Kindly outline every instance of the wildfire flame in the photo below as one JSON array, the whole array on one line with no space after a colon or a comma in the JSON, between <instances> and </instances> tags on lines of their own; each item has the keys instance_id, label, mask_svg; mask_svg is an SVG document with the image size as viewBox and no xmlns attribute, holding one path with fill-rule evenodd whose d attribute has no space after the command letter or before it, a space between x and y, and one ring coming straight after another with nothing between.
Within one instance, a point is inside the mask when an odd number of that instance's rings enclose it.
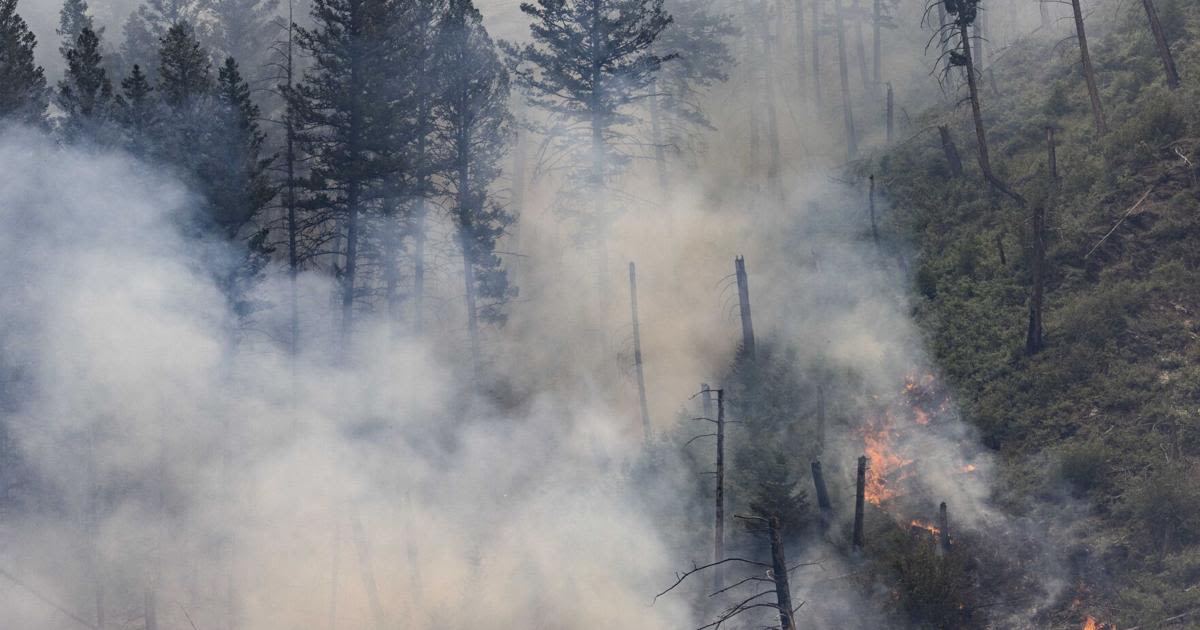
<instances>
[{"instance_id":1,"label":"wildfire flame","mask_svg":"<svg viewBox=\"0 0 1200 630\"><path fill-rule=\"evenodd\" d=\"M1083 630L1098 630L1099 627L1094 617L1088 616L1085 621L1083 626Z\"/></svg>"},{"instance_id":2,"label":"wildfire flame","mask_svg":"<svg viewBox=\"0 0 1200 630\"><path fill-rule=\"evenodd\" d=\"M976 465L972 464L968 464L963 466L961 470L965 473L972 473L977 469Z\"/></svg>"},{"instance_id":3,"label":"wildfire flame","mask_svg":"<svg viewBox=\"0 0 1200 630\"><path fill-rule=\"evenodd\" d=\"M887 414L881 414L874 423L863 431L865 453L869 460L869 465L866 472L865 499L872 504L877 506L897 496L899 492L894 483L900 481L902 477L893 474L913 461L899 455L892 447L894 435L893 423ZM894 484L889 486L889 479Z\"/></svg>"},{"instance_id":4,"label":"wildfire flame","mask_svg":"<svg viewBox=\"0 0 1200 630\"><path fill-rule=\"evenodd\" d=\"M894 447L898 433L898 427L928 426L934 418L934 414L943 413L948 409L949 400L937 390L933 374L910 375L905 378L904 387L897 400L871 417L860 432L864 442L864 451L869 460L865 488L865 499L877 507L903 493L903 480L914 473L907 468L914 461L901 453ZM974 471L974 465L969 465L963 472Z\"/></svg>"},{"instance_id":5,"label":"wildfire flame","mask_svg":"<svg viewBox=\"0 0 1200 630\"><path fill-rule=\"evenodd\" d=\"M923 530L928 531L931 535L936 536L940 535L941 531L938 527L928 522L915 519L910 522L910 527L919 528Z\"/></svg>"}]
</instances>

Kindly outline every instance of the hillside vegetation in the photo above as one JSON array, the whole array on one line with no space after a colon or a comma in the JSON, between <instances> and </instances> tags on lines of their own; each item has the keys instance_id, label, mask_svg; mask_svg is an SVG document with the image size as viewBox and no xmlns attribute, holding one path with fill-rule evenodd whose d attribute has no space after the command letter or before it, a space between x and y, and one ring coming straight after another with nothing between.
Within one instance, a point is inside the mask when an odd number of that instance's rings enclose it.
<instances>
[{"instance_id":1,"label":"hillside vegetation","mask_svg":"<svg viewBox=\"0 0 1200 630\"><path fill-rule=\"evenodd\" d=\"M1074 576L1067 598L1117 627L1155 627L1166 620L1200 628L1182 615L1200 607L1200 342L1200 4L1176 0L1159 2L1159 11L1184 82L1180 90L1167 89L1141 3L1122 3L1115 13L1097 11L1089 40L1109 132L1096 133L1074 39L1066 40L1066 20L1054 35L1038 34L997 54L981 90L993 168L1029 200L1027 209L991 193L975 164L975 136L966 104L954 107L966 88L914 119L906 137L874 157L870 166L892 203L891 227L918 248L920 257L911 263L914 311L938 365L955 394L962 413L1004 461L1001 503L1013 513L1035 515L1066 497L1079 507L1055 510ZM1032 278L1032 208L1046 208L1045 349L1030 356L1025 346ZM948 125L966 168L962 177L953 177L936 129ZM1059 181L1048 178L1047 127L1055 128Z\"/></svg>"}]
</instances>

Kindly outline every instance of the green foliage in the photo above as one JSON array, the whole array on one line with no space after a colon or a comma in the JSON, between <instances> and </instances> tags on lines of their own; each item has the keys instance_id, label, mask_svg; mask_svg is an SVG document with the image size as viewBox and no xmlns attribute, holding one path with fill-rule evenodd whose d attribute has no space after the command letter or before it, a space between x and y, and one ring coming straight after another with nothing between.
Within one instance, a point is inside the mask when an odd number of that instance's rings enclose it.
<instances>
[{"instance_id":1,"label":"green foliage","mask_svg":"<svg viewBox=\"0 0 1200 630\"><path fill-rule=\"evenodd\" d=\"M1196 543L1200 538L1200 486L1196 483L1200 478L1194 465L1176 463L1163 466L1135 481L1126 495L1126 508L1136 527L1145 534L1156 551L1172 551Z\"/></svg>"},{"instance_id":2,"label":"green foliage","mask_svg":"<svg viewBox=\"0 0 1200 630\"><path fill-rule=\"evenodd\" d=\"M0 0L0 119L7 119L27 124L39 125L43 123L48 101L48 94L43 69L36 64L34 54L37 39L17 12L17 0Z\"/></svg>"}]
</instances>

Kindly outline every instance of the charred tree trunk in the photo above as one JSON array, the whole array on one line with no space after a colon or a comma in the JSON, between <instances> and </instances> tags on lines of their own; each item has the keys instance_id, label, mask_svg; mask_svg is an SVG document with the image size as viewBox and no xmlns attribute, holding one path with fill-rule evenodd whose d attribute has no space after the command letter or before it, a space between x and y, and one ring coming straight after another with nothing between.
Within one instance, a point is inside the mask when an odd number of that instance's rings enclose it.
<instances>
[{"instance_id":1,"label":"charred tree trunk","mask_svg":"<svg viewBox=\"0 0 1200 630\"><path fill-rule=\"evenodd\" d=\"M818 385L817 392L817 442L818 452L823 451L825 441L826 415L824 393L823 385Z\"/></svg>"},{"instance_id":2,"label":"charred tree trunk","mask_svg":"<svg viewBox=\"0 0 1200 630\"><path fill-rule=\"evenodd\" d=\"M873 174L869 176L869 189L868 200L871 229L873 241L878 250L879 245L879 235L877 226L875 200L875 178Z\"/></svg>"},{"instance_id":3,"label":"charred tree trunk","mask_svg":"<svg viewBox=\"0 0 1200 630\"><path fill-rule=\"evenodd\" d=\"M963 176L963 167L961 157L948 127L944 125L939 125L938 129L944 154L948 164L951 176L956 178Z\"/></svg>"},{"instance_id":4,"label":"charred tree trunk","mask_svg":"<svg viewBox=\"0 0 1200 630\"><path fill-rule=\"evenodd\" d=\"M795 10L795 36L797 55L797 88L803 94L807 83L806 76L807 69L805 31L805 18L804 13L803 0L795 0L794 4ZM804 101L810 105L814 103L814 96L810 94Z\"/></svg>"},{"instance_id":5,"label":"charred tree trunk","mask_svg":"<svg viewBox=\"0 0 1200 630\"><path fill-rule=\"evenodd\" d=\"M635 263L629 262L629 275L631 302L631 314L632 320L635 367L639 398L640 410L645 442L649 443L651 439L651 429L643 367L638 310L638 303L636 273Z\"/></svg>"},{"instance_id":6,"label":"charred tree trunk","mask_svg":"<svg viewBox=\"0 0 1200 630\"><path fill-rule=\"evenodd\" d=\"M1047 126L1046 129L1047 149L1048 163L1048 173L1052 183L1058 180L1059 175L1058 170L1056 151L1055 131L1053 127Z\"/></svg>"},{"instance_id":7,"label":"charred tree trunk","mask_svg":"<svg viewBox=\"0 0 1200 630\"><path fill-rule=\"evenodd\" d=\"M991 166L985 128L982 117L981 101L971 49L968 23L960 19L959 24L960 41L967 81L978 150L978 162L985 179L995 188L1022 206L1026 205L1025 199L1014 191L994 174Z\"/></svg>"},{"instance_id":8,"label":"charred tree trunk","mask_svg":"<svg viewBox=\"0 0 1200 630\"><path fill-rule=\"evenodd\" d=\"M477 281L474 266L474 254L469 229L469 223L460 228L459 238L462 251L462 259L464 279L464 293L472 366L473 386L477 388L482 384L482 363L477 304Z\"/></svg>"},{"instance_id":9,"label":"charred tree trunk","mask_svg":"<svg viewBox=\"0 0 1200 630\"><path fill-rule=\"evenodd\" d=\"M764 78L764 102L767 118L767 137L769 153L767 176L768 184L777 201L783 204L783 193L781 177L782 163L778 123L778 117L774 87L775 80L773 71L774 57L774 48L770 31L770 15L764 2L759 22L764 52L763 66Z\"/></svg>"},{"instance_id":10,"label":"charred tree trunk","mask_svg":"<svg viewBox=\"0 0 1200 630\"><path fill-rule=\"evenodd\" d=\"M890 144L894 138L894 96L892 84L889 81L886 85L886 141Z\"/></svg>"},{"instance_id":11,"label":"charred tree trunk","mask_svg":"<svg viewBox=\"0 0 1200 630\"><path fill-rule=\"evenodd\" d=\"M820 461L815 461L811 463L811 470L820 516L820 525L822 533L827 531L832 522L833 512L832 506L823 474L822 467Z\"/></svg>"},{"instance_id":12,"label":"charred tree trunk","mask_svg":"<svg viewBox=\"0 0 1200 630\"><path fill-rule=\"evenodd\" d=\"M938 538L940 550L944 553L949 551L951 546L950 533L948 523L948 512L946 502L941 502L939 507Z\"/></svg>"},{"instance_id":13,"label":"charred tree trunk","mask_svg":"<svg viewBox=\"0 0 1200 630\"><path fill-rule=\"evenodd\" d=\"M1168 86L1173 90L1179 88L1181 83L1179 75L1155 6L1153 0L1142 0L1143 6L1145 10L1155 42L1156 49L1163 64Z\"/></svg>"},{"instance_id":14,"label":"charred tree trunk","mask_svg":"<svg viewBox=\"0 0 1200 630\"><path fill-rule=\"evenodd\" d=\"M1045 262L1044 226L1045 220L1045 209L1041 203L1033 205L1032 228L1032 256L1031 271L1033 284L1030 296L1030 306L1026 345L1026 354L1033 355L1044 348L1043 329L1043 309Z\"/></svg>"},{"instance_id":15,"label":"charred tree trunk","mask_svg":"<svg viewBox=\"0 0 1200 630\"><path fill-rule=\"evenodd\" d=\"M853 160L857 155L857 140L850 95L844 21L841 0L834 0L835 25L839 63L839 72L845 132L845 142L848 160Z\"/></svg>"},{"instance_id":16,"label":"charred tree trunk","mask_svg":"<svg viewBox=\"0 0 1200 630\"><path fill-rule=\"evenodd\" d=\"M284 153L285 181L283 189L288 247L289 311L289 352L294 357L299 351L300 325L299 320L298 274L300 269L298 207L296 168L298 158L296 148L297 135L293 89L294 73L293 37L296 28L292 18L292 8L289 2L288 31L287 38L284 44L284 62L283 66L286 96L284 115L285 147Z\"/></svg>"},{"instance_id":17,"label":"charred tree trunk","mask_svg":"<svg viewBox=\"0 0 1200 630\"><path fill-rule=\"evenodd\" d=\"M821 0L810 0L812 20L811 71L813 95L816 111L819 115L823 100L822 93L820 58L820 33L821 29L820 16Z\"/></svg>"},{"instance_id":18,"label":"charred tree trunk","mask_svg":"<svg viewBox=\"0 0 1200 630\"><path fill-rule=\"evenodd\" d=\"M1095 129L1099 135L1107 134L1107 126L1089 53L1080 0L1071 0L1071 4L1080 52L1082 68L1090 99Z\"/></svg>"},{"instance_id":19,"label":"charred tree trunk","mask_svg":"<svg viewBox=\"0 0 1200 630\"><path fill-rule=\"evenodd\" d=\"M854 15L855 44L860 75L865 93L870 93L871 89L871 79L868 72L865 43L863 32L863 24L864 14L861 8L860 0L852 0L851 9Z\"/></svg>"},{"instance_id":20,"label":"charred tree trunk","mask_svg":"<svg viewBox=\"0 0 1200 630\"><path fill-rule=\"evenodd\" d=\"M995 236L995 243L1000 263L1002 267L1006 267L1007 263L1006 254L1004 246L1003 236L1003 232L997 232Z\"/></svg>"},{"instance_id":21,"label":"charred tree trunk","mask_svg":"<svg viewBox=\"0 0 1200 630\"><path fill-rule=\"evenodd\" d=\"M752 360L756 355L756 347L752 319L748 283L748 277L743 256L737 256L735 260L735 270L739 299L739 307L743 336L743 350Z\"/></svg>"},{"instance_id":22,"label":"charred tree trunk","mask_svg":"<svg viewBox=\"0 0 1200 630\"><path fill-rule=\"evenodd\" d=\"M855 502L855 512L852 539L852 547L854 551L861 551L864 546L864 520L865 498L865 482L867 459L864 455L859 457L857 465L856 497Z\"/></svg>"},{"instance_id":23,"label":"charred tree trunk","mask_svg":"<svg viewBox=\"0 0 1200 630\"><path fill-rule=\"evenodd\" d=\"M881 63L881 38L882 0L874 0L873 5L873 16L872 29L873 45L872 57L873 84L878 85L882 82ZM890 98L890 83L888 86Z\"/></svg>"},{"instance_id":24,"label":"charred tree trunk","mask_svg":"<svg viewBox=\"0 0 1200 630\"><path fill-rule=\"evenodd\" d=\"M780 529L780 523L778 517L771 515L768 520L768 533L770 541L772 560L772 575L775 588L781 630L796 630L794 619L787 564Z\"/></svg>"},{"instance_id":25,"label":"charred tree trunk","mask_svg":"<svg viewBox=\"0 0 1200 630\"><path fill-rule=\"evenodd\" d=\"M724 389L717 389L717 436L715 502L714 539L714 563L724 559L724 522L725 518L724 491L725 464L724 457L725 422L724 411ZM714 572L714 585L718 591L722 586L723 576L722 567L718 564Z\"/></svg>"}]
</instances>

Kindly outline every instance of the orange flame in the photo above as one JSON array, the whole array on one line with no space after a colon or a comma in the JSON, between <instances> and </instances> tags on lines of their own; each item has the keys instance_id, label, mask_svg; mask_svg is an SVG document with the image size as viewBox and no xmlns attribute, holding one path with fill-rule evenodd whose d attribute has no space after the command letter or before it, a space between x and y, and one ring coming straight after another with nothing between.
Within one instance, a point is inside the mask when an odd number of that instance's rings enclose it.
<instances>
[{"instance_id":1,"label":"orange flame","mask_svg":"<svg viewBox=\"0 0 1200 630\"><path fill-rule=\"evenodd\" d=\"M966 473L970 473L976 471L977 466L973 464L968 464L962 467L962 472Z\"/></svg>"},{"instance_id":2,"label":"orange flame","mask_svg":"<svg viewBox=\"0 0 1200 630\"><path fill-rule=\"evenodd\" d=\"M872 425L864 428L863 435L866 455L869 461L866 477L865 492L865 499L876 506L897 496L899 492L895 484L902 479L893 475L897 470L911 463L912 460L903 457L896 453L892 447L894 433L891 418L886 414L881 414ZM889 480L894 483L889 487Z\"/></svg>"},{"instance_id":3,"label":"orange flame","mask_svg":"<svg viewBox=\"0 0 1200 630\"><path fill-rule=\"evenodd\" d=\"M1082 630L1098 630L1099 627L1094 617L1088 616L1086 619Z\"/></svg>"},{"instance_id":4,"label":"orange flame","mask_svg":"<svg viewBox=\"0 0 1200 630\"><path fill-rule=\"evenodd\" d=\"M928 522L915 519L910 522L910 527L919 528L929 532L931 535L936 536L940 535L941 531L938 527Z\"/></svg>"}]
</instances>

